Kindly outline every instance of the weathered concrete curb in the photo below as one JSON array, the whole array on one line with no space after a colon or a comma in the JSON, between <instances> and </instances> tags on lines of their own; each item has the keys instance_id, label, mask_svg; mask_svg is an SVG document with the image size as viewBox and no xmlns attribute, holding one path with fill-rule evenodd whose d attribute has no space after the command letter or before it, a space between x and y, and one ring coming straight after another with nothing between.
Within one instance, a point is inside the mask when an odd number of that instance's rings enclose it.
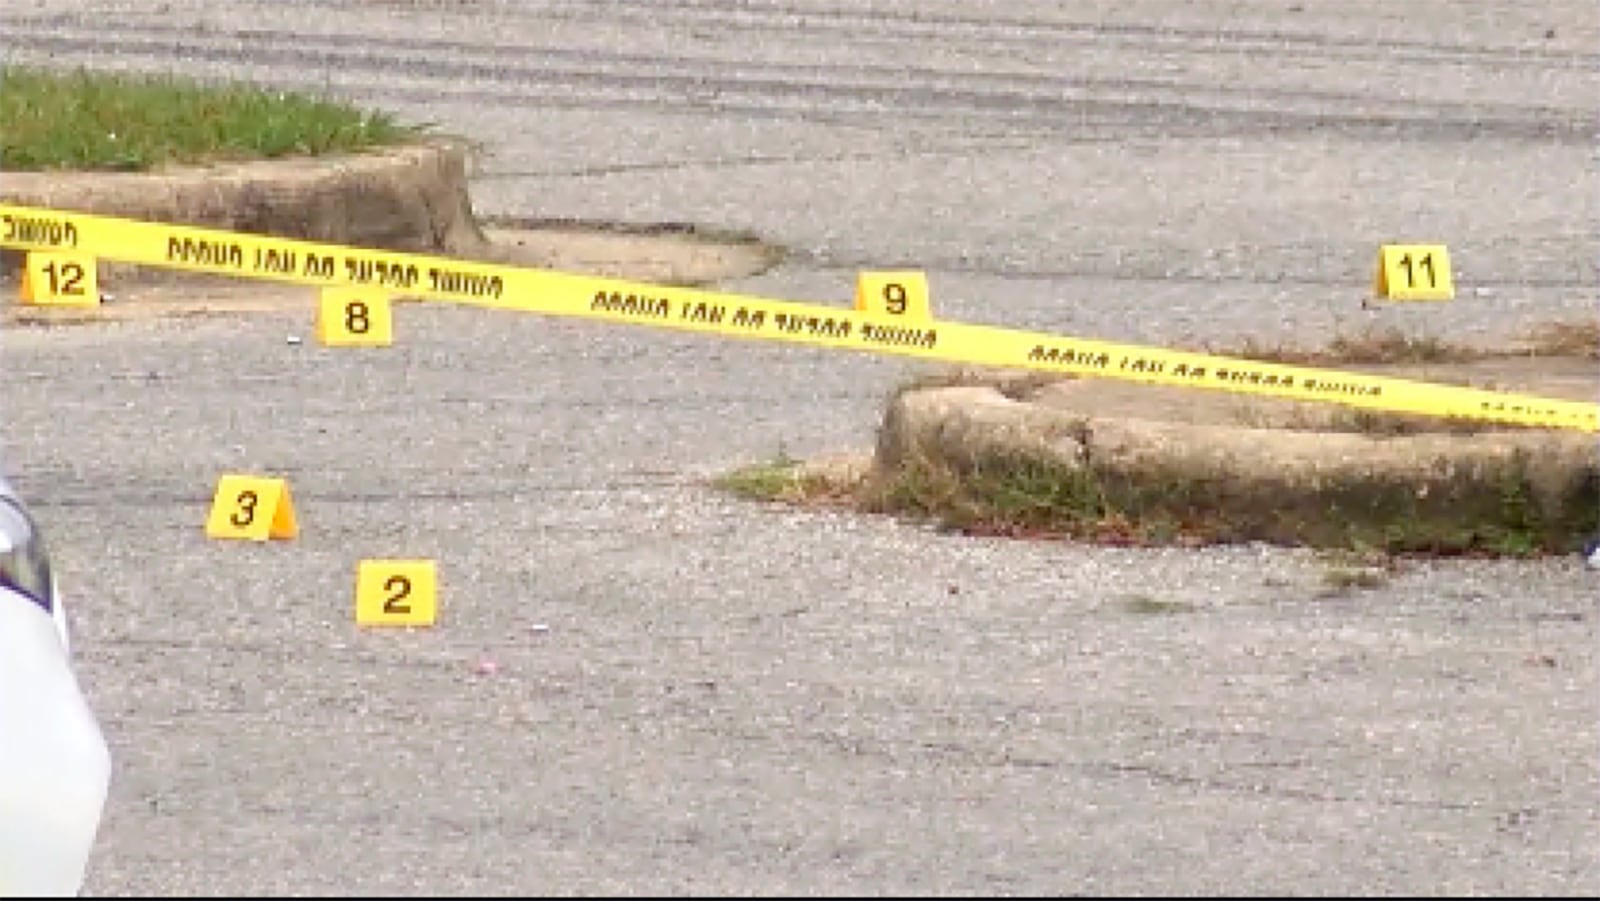
<instances>
[{"instance_id":1,"label":"weathered concrete curb","mask_svg":"<svg viewBox=\"0 0 1600 901\"><path fill-rule=\"evenodd\" d=\"M880 432L873 466L878 479L948 477L969 485L1010 478L1022 468L1030 478L1092 479L1093 489L1114 509L1138 516L1152 513L1185 523L1202 519L1218 527L1220 538L1318 545L1436 543L1446 546L1510 540L1514 532L1542 548L1573 550L1594 533L1600 502L1600 456L1594 436L1569 432L1524 430L1377 436L1359 433L1240 427L1098 415L1012 399L993 386L975 385L906 390L890 402Z\"/></svg>"},{"instance_id":2,"label":"weathered concrete curb","mask_svg":"<svg viewBox=\"0 0 1600 901\"><path fill-rule=\"evenodd\" d=\"M699 233L683 227L616 226L571 221L479 222L473 214L469 192L470 147L461 141L437 140L357 154L178 168L152 173L0 172L0 199L25 204L335 243L697 286L760 273L782 258L782 253L752 237ZM282 287L101 260L102 284L117 301L90 308L0 305L5 323L50 325L79 324L155 316L223 314L274 309L303 302L303 293ZM23 254L0 249L0 281L14 285Z\"/></svg>"},{"instance_id":3,"label":"weathered concrete curb","mask_svg":"<svg viewBox=\"0 0 1600 901\"><path fill-rule=\"evenodd\" d=\"M170 169L151 173L61 172L0 172L0 199L15 203L394 250L469 256L482 252L487 240L473 217L467 186L468 147L460 142L436 140L350 155L258 161ZM11 274L21 256L12 251L0 259L0 274ZM119 275L153 271L117 266Z\"/></svg>"}]
</instances>

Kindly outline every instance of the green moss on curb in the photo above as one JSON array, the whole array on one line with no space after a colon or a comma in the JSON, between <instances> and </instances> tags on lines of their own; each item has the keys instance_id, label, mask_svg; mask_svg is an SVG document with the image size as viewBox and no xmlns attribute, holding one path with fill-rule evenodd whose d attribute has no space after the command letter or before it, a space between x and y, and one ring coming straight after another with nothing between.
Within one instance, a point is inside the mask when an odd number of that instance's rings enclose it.
<instances>
[{"instance_id":1,"label":"green moss on curb","mask_svg":"<svg viewBox=\"0 0 1600 901\"><path fill-rule=\"evenodd\" d=\"M1457 477L1420 494L1416 482L1386 478L1356 478L1319 485L1245 484L1220 478L1196 480L1183 474L1148 471L1132 474L1066 466L1051 460L1021 456L987 458L982 466L961 473L928 458L909 459L891 473L880 473L858 495L863 509L935 521L946 527L970 533L1073 537L1079 539L1150 545L1226 543L1248 541L1409 554L1518 556L1575 551L1600 528L1600 489L1593 471L1563 492L1554 510L1541 501L1529 482L1527 458L1519 453L1498 470Z\"/></svg>"}]
</instances>

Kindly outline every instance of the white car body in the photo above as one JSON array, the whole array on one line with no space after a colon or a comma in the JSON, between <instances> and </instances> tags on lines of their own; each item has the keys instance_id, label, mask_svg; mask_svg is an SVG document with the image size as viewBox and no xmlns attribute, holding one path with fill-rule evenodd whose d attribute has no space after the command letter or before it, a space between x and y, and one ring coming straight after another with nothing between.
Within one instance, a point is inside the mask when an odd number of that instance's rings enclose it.
<instances>
[{"instance_id":1,"label":"white car body","mask_svg":"<svg viewBox=\"0 0 1600 901\"><path fill-rule=\"evenodd\" d=\"M0 896L74 896L81 891L107 796L111 771L109 749L73 671L67 637L67 618L40 548L18 546L38 539L9 486L0 481L0 560L8 564L0 570ZM33 553L42 564L31 571L17 562L16 554ZM29 525L18 534L18 512Z\"/></svg>"}]
</instances>

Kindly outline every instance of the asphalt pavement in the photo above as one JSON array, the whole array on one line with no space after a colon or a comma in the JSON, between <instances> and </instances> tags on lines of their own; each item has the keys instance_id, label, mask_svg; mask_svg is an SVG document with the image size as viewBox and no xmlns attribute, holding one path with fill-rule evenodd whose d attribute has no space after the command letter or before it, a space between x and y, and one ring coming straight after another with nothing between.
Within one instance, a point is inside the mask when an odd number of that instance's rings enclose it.
<instances>
[{"instance_id":1,"label":"asphalt pavement","mask_svg":"<svg viewBox=\"0 0 1600 901\"><path fill-rule=\"evenodd\" d=\"M904 361L430 305L401 306L391 349L316 346L303 309L6 331L0 338L5 464L47 529L73 614L83 679L114 748L113 796L88 888L95 894L1044 894L1596 894L1600 887L1600 735L1596 709L1597 575L1576 559L1410 561L1359 580L1346 562L1298 549L1135 550L961 537L879 518L753 505L718 494L705 480L740 463L869 447L888 392L924 367ZM1593 317L1597 31L1590 3L960 3L241 3L43 2L0 8L4 57L225 75L330 90L485 142L473 194L480 213L743 228L791 250L786 264L728 289L846 304L857 268L924 267L940 315L1072 334L1174 343L1319 342L1342 330L1388 325L1461 342L1502 342L1545 322ZM355 563L363 557L428 557L440 564L440 624L414 632L357 630L352 619ZM208 541L201 529L220 474L259 471L287 476L303 532L293 542ZM1448 243L1461 292L1453 303L1363 309L1379 243Z\"/></svg>"}]
</instances>

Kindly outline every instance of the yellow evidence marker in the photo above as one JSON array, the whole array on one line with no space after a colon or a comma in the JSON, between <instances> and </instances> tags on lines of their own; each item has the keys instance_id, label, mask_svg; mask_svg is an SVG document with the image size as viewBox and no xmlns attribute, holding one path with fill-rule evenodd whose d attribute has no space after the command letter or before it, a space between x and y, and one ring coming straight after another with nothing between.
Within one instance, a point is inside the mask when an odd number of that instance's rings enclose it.
<instances>
[{"instance_id":1,"label":"yellow evidence marker","mask_svg":"<svg viewBox=\"0 0 1600 901\"><path fill-rule=\"evenodd\" d=\"M23 303L33 305L92 307L101 303L95 258L81 253L29 252L27 256L20 288L20 298Z\"/></svg>"},{"instance_id":2,"label":"yellow evidence marker","mask_svg":"<svg viewBox=\"0 0 1600 901\"><path fill-rule=\"evenodd\" d=\"M320 293L316 329L317 341L328 346L389 346L393 340L391 297L381 292L361 287L334 287L322 289Z\"/></svg>"},{"instance_id":3,"label":"yellow evidence marker","mask_svg":"<svg viewBox=\"0 0 1600 901\"><path fill-rule=\"evenodd\" d=\"M863 272L858 275L854 309L858 311L892 315L914 321L924 321L932 319L926 275L918 271L879 271L875 272Z\"/></svg>"},{"instance_id":4,"label":"yellow evidence marker","mask_svg":"<svg viewBox=\"0 0 1600 901\"><path fill-rule=\"evenodd\" d=\"M1381 245L1374 289L1376 296L1393 300L1438 301L1454 299L1454 290L1448 250L1444 245Z\"/></svg>"},{"instance_id":5,"label":"yellow evidence marker","mask_svg":"<svg viewBox=\"0 0 1600 901\"><path fill-rule=\"evenodd\" d=\"M364 559L358 563L356 594L356 622L362 626L433 626L437 618L437 577L435 561L414 559Z\"/></svg>"},{"instance_id":6,"label":"yellow evidence marker","mask_svg":"<svg viewBox=\"0 0 1600 901\"><path fill-rule=\"evenodd\" d=\"M292 539L298 536L298 528L286 479L229 474L219 479L205 530L207 537L222 539L240 539L262 541L269 539Z\"/></svg>"}]
</instances>

